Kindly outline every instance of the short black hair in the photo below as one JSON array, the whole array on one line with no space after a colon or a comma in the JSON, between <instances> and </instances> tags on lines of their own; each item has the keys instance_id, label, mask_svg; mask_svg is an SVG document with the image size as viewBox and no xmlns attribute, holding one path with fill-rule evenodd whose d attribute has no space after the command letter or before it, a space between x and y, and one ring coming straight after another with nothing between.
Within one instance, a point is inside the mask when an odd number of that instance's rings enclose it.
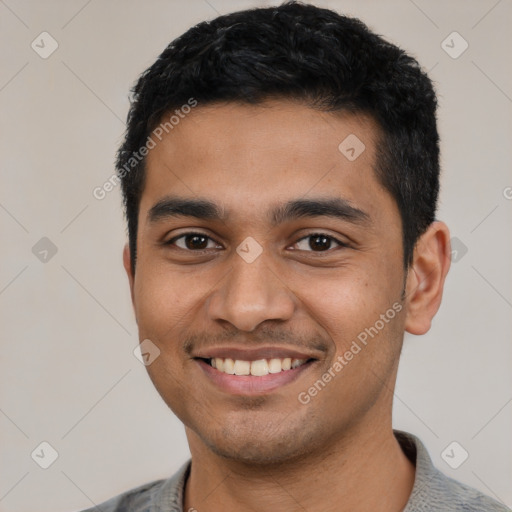
<instances>
[{"instance_id":1,"label":"short black hair","mask_svg":"<svg viewBox=\"0 0 512 512\"><path fill-rule=\"evenodd\" d=\"M224 102L260 103L270 99L294 99L325 112L344 111L369 115L378 123L380 133L377 148L376 176L396 201L402 220L404 267L410 266L416 241L434 220L439 189L439 139L436 123L437 100L432 82L413 57L373 32L359 19L340 15L334 11L290 0L279 6L242 10L197 24L169 44L154 63L141 75L133 88L125 138L117 153L116 170L121 182L133 269L136 261L138 212L145 179L145 147L153 130L161 123L164 115L194 103L201 105Z\"/></svg>"}]
</instances>

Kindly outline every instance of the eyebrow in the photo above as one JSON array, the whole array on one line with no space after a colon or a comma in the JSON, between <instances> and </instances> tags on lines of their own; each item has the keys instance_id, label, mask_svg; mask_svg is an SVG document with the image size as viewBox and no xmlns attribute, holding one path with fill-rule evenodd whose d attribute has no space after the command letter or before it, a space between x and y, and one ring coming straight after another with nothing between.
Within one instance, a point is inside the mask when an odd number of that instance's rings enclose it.
<instances>
[{"instance_id":1,"label":"eyebrow","mask_svg":"<svg viewBox=\"0 0 512 512\"><path fill-rule=\"evenodd\" d=\"M347 200L337 197L302 199L292 200L274 207L269 213L268 220L273 227L285 222L301 218L326 217L339 219L357 224L370 224L371 220L369 215L362 210L351 205ZM159 201L149 210L147 219L149 224L177 217L188 217L203 220L225 221L229 218L223 207L207 199L195 199L175 197L165 197Z\"/></svg>"}]
</instances>

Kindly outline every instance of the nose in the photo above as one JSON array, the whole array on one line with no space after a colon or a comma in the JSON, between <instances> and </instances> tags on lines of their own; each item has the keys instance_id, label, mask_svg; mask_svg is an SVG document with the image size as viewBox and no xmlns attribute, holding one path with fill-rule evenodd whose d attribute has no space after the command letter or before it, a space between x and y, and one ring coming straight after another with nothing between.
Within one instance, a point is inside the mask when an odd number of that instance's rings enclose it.
<instances>
[{"instance_id":1,"label":"nose","mask_svg":"<svg viewBox=\"0 0 512 512\"><path fill-rule=\"evenodd\" d=\"M248 263L235 254L232 269L223 279L221 287L216 290L209 299L208 304L209 318L214 321L227 321L240 330L250 332L257 328L260 323L270 320L278 320L285 321L291 318L295 309L295 303L292 292L278 276L276 270L270 268L263 253L255 261Z\"/></svg>"}]
</instances>

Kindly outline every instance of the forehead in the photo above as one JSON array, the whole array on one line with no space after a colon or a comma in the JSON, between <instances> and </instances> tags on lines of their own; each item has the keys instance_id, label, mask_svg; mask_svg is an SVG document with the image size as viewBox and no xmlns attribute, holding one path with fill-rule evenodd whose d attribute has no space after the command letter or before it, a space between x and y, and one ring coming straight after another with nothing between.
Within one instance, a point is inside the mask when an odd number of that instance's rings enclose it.
<instances>
[{"instance_id":1,"label":"forehead","mask_svg":"<svg viewBox=\"0 0 512 512\"><path fill-rule=\"evenodd\" d=\"M232 103L203 106L199 105L164 134L147 156L145 189L142 195L140 213L144 216L159 201L168 196L208 198L224 207L232 219L248 221L261 215L261 220L269 221L268 206L311 196L338 196L355 207L375 214L384 207L393 209L394 202L388 192L380 185L374 174L376 141L379 133L375 122L369 117L344 113L325 113L292 101L271 101L256 105L247 105Z\"/></svg>"}]
</instances>

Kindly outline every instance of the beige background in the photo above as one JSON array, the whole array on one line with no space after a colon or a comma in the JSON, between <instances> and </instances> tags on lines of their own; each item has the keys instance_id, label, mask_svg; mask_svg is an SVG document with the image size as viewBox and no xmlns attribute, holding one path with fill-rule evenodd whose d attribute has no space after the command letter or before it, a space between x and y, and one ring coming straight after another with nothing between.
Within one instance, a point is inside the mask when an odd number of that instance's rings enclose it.
<instances>
[{"instance_id":1,"label":"beige background","mask_svg":"<svg viewBox=\"0 0 512 512\"><path fill-rule=\"evenodd\" d=\"M0 1L2 64L0 71L1 153L0 223L1 229L0 306L1 352L0 385L0 512L69 512L91 506L134 486L172 474L189 456L182 425L169 411L152 386L144 368L132 354L138 338L120 257L125 231L117 188L99 202L91 192L112 175L114 153L122 137L129 87L171 40L195 23L228 12L269 2L212 0L164 1ZM476 487L512 506L512 482L511 289L511 187L512 76L510 65L512 6L511 1L337 1L316 2L342 12L359 16L371 27L415 55L435 80L439 95L443 174L439 217L447 222L468 253L459 252L448 279L443 305L428 336L406 338L396 394L394 426L416 433L427 446L436 465L447 474ZM454 440L469 452L469 458L456 470L449 468L440 454ZM60 46L51 56L43 60L30 46L43 30L49 32ZM30 456L43 440L49 442L59 454L57 460L45 471ZM452 59L440 45L455 30L470 44L460 58ZM50 238L58 252L44 264L31 250L42 237Z\"/></svg>"}]
</instances>

